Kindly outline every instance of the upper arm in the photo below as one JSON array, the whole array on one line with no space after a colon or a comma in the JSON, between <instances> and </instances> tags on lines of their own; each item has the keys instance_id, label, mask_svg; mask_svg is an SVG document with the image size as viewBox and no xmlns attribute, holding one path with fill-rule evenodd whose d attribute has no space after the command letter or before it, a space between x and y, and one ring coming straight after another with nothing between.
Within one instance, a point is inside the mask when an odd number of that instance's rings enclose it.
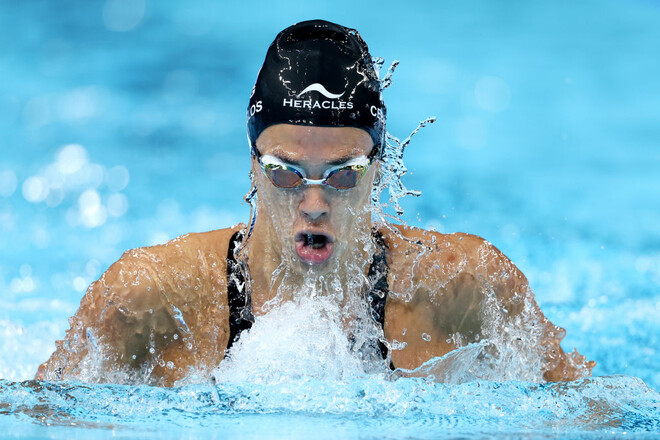
<instances>
[{"instance_id":1,"label":"upper arm","mask_svg":"<svg viewBox=\"0 0 660 440\"><path fill-rule=\"evenodd\" d=\"M146 260L141 259L137 251L128 251L88 288L75 315L69 319L70 327L67 331L64 340L56 342L56 350L48 361L40 367L38 377L54 380L73 378L101 381L125 367L138 366L148 357L150 347L160 345L158 336L176 332L175 324L163 303L154 271Z\"/></svg>"},{"instance_id":2,"label":"upper arm","mask_svg":"<svg viewBox=\"0 0 660 440\"><path fill-rule=\"evenodd\" d=\"M190 368L200 373L214 368L223 358L228 336L228 315L226 291L226 258L228 237L242 225L233 228L183 236L164 245L128 251L89 287L76 314L70 320L70 327L63 341L56 341L56 350L48 361L40 367L37 377L54 380L62 378L81 378L94 381L115 381L114 372L124 370L148 372L149 379L168 386L190 373Z\"/></svg>"},{"instance_id":3,"label":"upper arm","mask_svg":"<svg viewBox=\"0 0 660 440\"><path fill-rule=\"evenodd\" d=\"M548 381L573 380L588 376L595 365L595 362L587 362L585 357L575 351L569 354L565 353L560 344L565 335L565 330L553 324L543 313L538 304L526 278L510 259L489 242L479 238L482 242L477 248L478 267L485 278L486 300L484 314L491 319L498 314L502 319L501 329L496 325L494 329L510 336L515 347L519 345L520 350L537 350L542 358L542 368L543 378ZM519 341L526 343L516 345Z\"/></svg>"},{"instance_id":4,"label":"upper arm","mask_svg":"<svg viewBox=\"0 0 660 440\"><path fill-rule=\"evenodd\" d=\"M525 276L510 259L489 242L477 236L466 234L445 235L426 231L423 237L413 237L419 240L423 238L424 249L411 252L417 255L412 261L408 283L412 291L410 303L419 315L428 314L429 309L433 310L431 323L439 338L446 338L461 345L483 339L488 339L530 352L538 352L542 359L545 380L558 380L573 379L587 375L593 366L578 355L566 355L559 344L565 334L564 330L552 324L544 315L538 306ZM448 350L443 344L441 350Z\"/></svg>"}]
</instances>

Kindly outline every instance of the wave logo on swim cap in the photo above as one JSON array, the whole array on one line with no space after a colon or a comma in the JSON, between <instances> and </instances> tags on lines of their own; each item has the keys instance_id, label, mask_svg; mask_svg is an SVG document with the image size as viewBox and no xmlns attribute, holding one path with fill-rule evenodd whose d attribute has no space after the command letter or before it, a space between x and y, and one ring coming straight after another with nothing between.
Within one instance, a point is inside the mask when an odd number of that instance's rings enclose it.
<instances>
[{"instance_id":1,"label":"wave logo on swim cap","mask_svg":"<svg viewBox=\"0 0 660 440\"><path fill-rule=\"evenodd\" d=\"M338 94L331 93L321 83L312 83L294 97L298 99L288 98L284 98L282 105L284 107L289 107L301 109L307 109L313 111L317 109L334 110L353 109L353 102L340 100L339 98L343 96L345 92ZM312 99L312 97L300 99L301 96L310 92L317 92L327 99Z\"/></svg>"},{"instance_id":2,"label":"wave logo on swim cap","mask_svg":"<svg viewBox=\"0 0 660 440\"><path fill-rule=\"evenodd\" d=\"M345 91L340 94L334 94L328 91L322 84L318 83L313 83L305 88L303 91L296 95L297 98L300 98L304 94L311 91L316 91L320 93L327 98L332 99L337 99L344 95Z\"/></svg>"}]
</instances>

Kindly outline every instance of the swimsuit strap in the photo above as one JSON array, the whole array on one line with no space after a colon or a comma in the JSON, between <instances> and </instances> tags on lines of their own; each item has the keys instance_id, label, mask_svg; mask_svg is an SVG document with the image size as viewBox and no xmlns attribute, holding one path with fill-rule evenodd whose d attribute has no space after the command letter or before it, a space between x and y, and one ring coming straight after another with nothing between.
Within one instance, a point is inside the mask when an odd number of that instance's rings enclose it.
<instances>
[{"instance_id":1,"label":"swimsuit strap","mask_svg":"<svg viewBox=\"0 0 660 440\"><path fill-rule=\"evenodd\" d=\"M239 229L230 239L227 257L227 286L229 313L229 321L230 333L227 345L227 351L238 338L243 330L250 329L254 321L254 317L251 308L251 297L239 264L234 255L235 246L242 241L245 232ZM384 329L385 315L385 305L389 289L387 278L389 270L386 258L386 252L387 246L380 232L374 230L373 235L380 251L375 254L368 273L368 278L373 288L365 295L370 306L372 319ZM383 341L379 340L378 343L383 359L387 359L390 350ZM390 369L395 368L390 360Z\"/></svg>"},{"instance_id":2,"label":"swimsuit strap","mask_svg":"<svg viewBox=\"0 0 660 440\"><path fill-rule=\"evenodd\" d=\"M229 312L229 321L230 333L227 345L228 350L238 338L242 331L249 329L254 321L251 308L251 297L247 288L245 278L241 269L240 265L236 260L234 253L236 247L243 239L245 231L240 230L233 234L230 240L227 257L227 288Z\"/></svg>"},{"instance_id":3,"label":"swimsuit strap","mask_svg":"<svg viewBox=\"0 0 660 440\"><path fill-rule=\"evenodd\" d=\"M379 324L384 331L385 319L385 306L389 290L388 279L389 267L386 260L387 250L387 246L382 235L379 231L373 230L373 236L380 250L374 255L373 260L368 273L368 278L372 286L371 290L367 293L366 297L371 309L371 315L375 322ZM387 359L389 352L389 347L379 338L378 343L383 359ZM394 371L394 367L390 359L390 368Z\"/></svg>"}]
</instances>

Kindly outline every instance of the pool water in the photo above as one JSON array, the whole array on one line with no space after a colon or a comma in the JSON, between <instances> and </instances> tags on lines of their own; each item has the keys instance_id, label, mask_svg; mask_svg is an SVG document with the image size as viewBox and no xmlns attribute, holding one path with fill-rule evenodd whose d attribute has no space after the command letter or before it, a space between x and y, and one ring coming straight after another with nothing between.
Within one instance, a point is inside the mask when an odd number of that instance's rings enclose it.
<instances>
[{"instance_id":1,"label":"pool water","mask_svg":"<svg viewBox=\"0 0 660 440\"><path fill-rule=\"evenodd\" d=\"M205 0L193 3L114 0L94 2L0 2L0 426L4 436L45 438L213 438L217 437L356 438L436 438L501 436L508 438L654 438L660 431L660 86L660 2L649 0L528 3L475 1L407 7L399 2L290 2L285 7L264 2L227 5ZM320 17L358 28L375 55L402 61L386 94L389 131L403 138L429 115L438 119L416 135L406 152L406 186L424 193L401 201L408 224L448 232L462 231L482 235L503 251L526 275L547 318L568 330L562 346L598 362L591 378L568 384L538 384L528 380L467 379L448 384L422 378L389 378L385 373L363 376L287 375L276 370L254 382L240 377L211 384L210 379L169 389L144 386L28 382L65 332L86 287L127 249L160 243L187 232L209 230L247 221L250 209L241 199L249 187L245 118L246 99L268 45L278 31L296 21Z\"/></svg>"}]
</instances>

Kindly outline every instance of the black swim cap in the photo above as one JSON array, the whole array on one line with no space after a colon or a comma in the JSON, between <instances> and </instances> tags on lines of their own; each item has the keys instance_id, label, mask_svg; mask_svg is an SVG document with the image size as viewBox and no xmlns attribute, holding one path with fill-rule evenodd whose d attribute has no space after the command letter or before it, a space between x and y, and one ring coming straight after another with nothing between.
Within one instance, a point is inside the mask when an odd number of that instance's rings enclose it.
<instances>
[{"instance_id":1,"label":"black swim cap","mask_svg":"<svg viewBox=\"0 0 660 440\"><path fill-rule=\"evenodd\" d=\"M248 136L252 153L256 153L256 139L268 126L280 123L311 126L354 127L367 131L374 142L374 149L380 149L384 132L386 108L382 99L381 86L366 44L356 30L322 20L312 20L296 24L279 33L269 48L264 62L252 91L247 112Z\"/></svg>"}]
</instances>

